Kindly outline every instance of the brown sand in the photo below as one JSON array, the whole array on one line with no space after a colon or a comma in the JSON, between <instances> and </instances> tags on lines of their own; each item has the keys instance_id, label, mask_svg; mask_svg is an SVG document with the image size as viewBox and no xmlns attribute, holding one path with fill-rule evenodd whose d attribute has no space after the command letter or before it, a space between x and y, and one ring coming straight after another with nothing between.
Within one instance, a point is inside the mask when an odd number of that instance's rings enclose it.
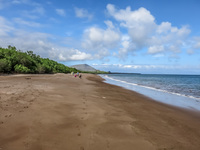
<instances>
[{"instance_id":1,"label":"brown sand","mask_svg":"<svg viewBox=\"0 0 200 150\"><path fill-rule=\"evenodd\" d=\"M140 94L115 86L103 83L100 76L84 74L82 79L76 78L68 74L58 74L54 75L28 75L0 76L0 150L173 150L200 150L200 112L192 112L169 106L156 102Z\"/></svg>"}]
</instances>

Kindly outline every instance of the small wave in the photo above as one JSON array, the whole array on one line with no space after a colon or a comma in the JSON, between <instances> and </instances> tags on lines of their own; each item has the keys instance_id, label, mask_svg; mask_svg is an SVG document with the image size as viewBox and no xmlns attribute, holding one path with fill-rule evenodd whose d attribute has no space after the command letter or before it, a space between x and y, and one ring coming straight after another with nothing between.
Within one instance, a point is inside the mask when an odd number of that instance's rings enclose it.
<instances>
[{"instance_id":1,"label":"small wave","mask_svg":"<svg viewBox=\"0 0 200 150\"><path fill-rule=\"evenodd\" d=\"M113 78L106 75L103 77L114 81L119 82L130 85L135 86L136 86L152 90L166 93L175 95L189 98L194 99L198 102L200 102L200 98L189 95L186 95L178 93L172 92L165 90L156 88L143 85L134 83L132 83L125 81Z\"/></svg>"}]
</instances>

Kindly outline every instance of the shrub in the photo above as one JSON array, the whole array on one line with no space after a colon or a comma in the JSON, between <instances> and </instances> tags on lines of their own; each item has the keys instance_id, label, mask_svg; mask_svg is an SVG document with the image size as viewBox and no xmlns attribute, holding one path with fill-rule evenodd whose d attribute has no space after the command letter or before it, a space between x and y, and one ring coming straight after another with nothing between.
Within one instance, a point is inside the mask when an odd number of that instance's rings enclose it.
<instances>
[{"instance_id":1,"label":"shrub","mask_svg":"<svg viewBox=\"0 0 200 150\"><path fill-rule=\"evenodd\" d=\"M26 67L20 64L18 64L14 66L15 72L20 73L29 73L30 71L31 70Z\"/></svg>"},{"instance_id":2,"label":"shrub","mask_svg":"<svg viewBox=\"0 0 200 150\"><path fill-rule=\"evenodd\" d=\"M5 73L10 73L11 71L11 62L8 60L4 58L5 59L0 59L0 72Z\"/></svg>"}]
</instances>

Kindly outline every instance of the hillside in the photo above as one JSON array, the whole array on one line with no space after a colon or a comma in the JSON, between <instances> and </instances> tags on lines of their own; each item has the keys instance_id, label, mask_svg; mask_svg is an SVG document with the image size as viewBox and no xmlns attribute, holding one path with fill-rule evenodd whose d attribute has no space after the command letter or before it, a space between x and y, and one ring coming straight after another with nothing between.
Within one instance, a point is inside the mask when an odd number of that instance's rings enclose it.
<instances>
[{"instance_id":1,"label":"hillside","mask_svg":"<svg viewBox=\"0 0 200 150\"><path fill-rule=\"evenodd\" d=\"M97 70L96 69L92 67L87 64L80 64L71 66L72 68L76 68L77 70L91 72L96 72Z\"/></svg>"}]
</instances>

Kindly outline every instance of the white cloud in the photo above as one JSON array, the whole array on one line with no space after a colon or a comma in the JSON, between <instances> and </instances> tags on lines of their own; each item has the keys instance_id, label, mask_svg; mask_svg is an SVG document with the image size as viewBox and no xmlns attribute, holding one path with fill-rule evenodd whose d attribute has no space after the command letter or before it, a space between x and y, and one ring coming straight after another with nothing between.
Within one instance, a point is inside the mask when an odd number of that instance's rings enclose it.
<instances>
[{"instance_id":1,"label":"white cloud","mask_svg":"<svg viewBox=\"0 0 200 150\"><path fill-rule=\"evenodd\" d=\"M133 44L129 35L123 35L121 38L121 47L120 47L118 52L118 57L121 59L125 59L127 54L129 54L127 53L133 49L135 49ZM117 54L115 54L116 55L117 57Z\"/></svg>"},{"instance_id":2,"label":"white cloud","mask_svg":"<svg viewBox=\"0 0 200 150\"><path fill-rule=\"evenodd\" d=\"M19 0L13 0L13 2L11 3L16 4L21 4L21 1Z\"/></svg>"},{"instance_id":3,"label":"white cloud","mask_svg":"<svg viewBox=\"0 0 200 150\"><path fill-rule=\"evenodd\" d=\"M125 8L127 9L116 10L114 5L110 4L108 4L107 7L107 9L110 15L114 17L116 20L121 22L121 26L127 27L130 28L134 28L139 26L137 25L147 25L145 24L151 25L155 25L154 21L155 19L148 10L142 7L137 10L133 11L132 12L130 7Z\"/></svg>"},{"instance_id":4,"label":"white cloud","mask_svg":"<svg viewBox=\"0 0 200 150\"><path fill-rule=\"evenodd\" d=\"M103 59L110 54L108 50L106 49L101 49L97 51L96 54L93 55L93 59Z\"/></svg>"},{"instance_id":5,"label":"white cloud","mask_svg":"<svg viewBox=\"0 0 200 150\"><path fill-rule=\"evenodd\" d=\"M161 25L158 26L156 32L159 34L165 33L165 34L169 32L170 31L175 32L173 31L177 30L177 28L173 28L171 27L171 23L167 22L162 22Z\"/></svg>"},{"instance_id":6,"label":"white cloud","mask_svg":"<svg viewBox=\"0 0 200 150\"><path fill-rule=\"evenodd\" d=\"M141 64L94 64L91 66L93 66L97 69L102 70L114 72L121 72L138 73L152 73L152 72L156 74L157 73L174 73L172 74L178 73L176 74L181 73L185 74L186 73L185 70L187 70L195 74L196 73L198 73L195 71L200 69L200 66L196 65L197 66L183 65L157 65L151 64L153 65Z\"/></svg>"},{"instance_id":7,"label":"white cloud","mask_svg":"<svg viewBox=\"0 0 200 150\"><path fill-rule=\"evenodd\" d=\"M74 8L75 10L76 17L81 18L88 18L90 21L93 17L93 15L89 13L86 9L74 7L76 8Z\"/></svg>"},{"instance_id":8,"label":"white cloud","mask_svg":"<svg viewBox=\"0 0 200 150\"><path fill-rule=\"evenodd\" d=\"M83 48L94 51L105 49L107 49L115 47L120 40L120 36L119 32L113 29L108 28L106 29L105 30L97 27L93 27L86 29L84 32L84 37L83 42L82 44Z\"/></svg>"},{"instance_id":9,"label":"white cloud","mask_svg":"<svg viewBox=\"0 0 200 150\"><path fill-rule=\"evenodd\" d=\"M21 0L0 0L0 10L8 7L14 4L19 4L23 3L24 0L19 1Z\"/></svg>"},{"instance_id":10,"label":"white cloud","mask_svg":"<svg viewBox=\"0 0 200 150\"><path fill-rule=\"evenodd\" d=\"M24 4L34 6L41 6L40 3L38 3L33 0L0 0L0 2L5 3L3 4L14 5L19 5Z\"/></svg>"},{"instance_id":11,"label":"white cloud","mask_svg":"<svg viewBox=\"0 0 200 150\"><path fill-rule=\"evenodd\" d=\"M25 25L31 27L41 27L43 26L39 23L31 21L27 21L20 18L15 18L13 19L15 23L22 25Z\"/></svg>"},{"instance_id":12,"label":"white cloud","mask_svg":"<svg viewBox=\"0 0 200 150\"><path fill-rule=\"evenodd\" d=\"M84 31L82 43L82 47L87 50L89 50L92 54L93 52L93 58L98 59L104 59L105 61L105 57L110 55L110 49L116 48L117 47L119 42L120 42L121 36L118 30L116 29L115 28L111 21L106 21L104 22L107 26L107 28L105 29L100 28L96 27L92 27L88 28Z\"/></svg>"},{"instance_id":13,"label":"white cloud","mask_svg":"<svg viewBox=\"0 0 200 150\"><path fill-rule=\"evenodd\" d=\"M155 20L154 18L149 11L142 7L137 10L133 11L132 12L130 7L128 7L125 9L123 9L117 10L114 5L108 4L107 7L107 9L110 15L116 19L118 21L119 21L121 26L127 28L128 30L128 32L131 37L133 42L136 44L137 48L139 48L146 45L146 40L150 37L156 26L155 22L153 21Z\"/></svg>"},{"instance_id":14,"label":"white cloud","mask_svg":"<svg viewBox=\"0 0 200 150\"><path fill-rule=\"evenodd\" d=\"M115 28L113 24L110 20L105 21L104 22L107 26L107 27L111 29Z\"/></svg>"},{"instance_id":15,"label":"white cloud","mask_svg":"<svg viewBox=\"0 0 200 150\"><path fill-rule=\"evenodd\" d=\"M97 68L109 68L117 70L128 70L132 71L137 70L142 70L157 69L171 69L176 67L178 66L174 66L158 65L144 65L134 64L136 65L130 64L93 64L93 66L95 66Z\"/></svg>"},{"instance_id":16,"label":"white cloud","mask_svg":"<svg viewBox=\"0 0 200 150\"><path fill-rule=\"evenodd\" d=\"M194 38L195 42L195 43L193 47L195 48L193 49L200 49L200 37L196 37Z\"/></svg>"},{"instance_id":17,"label":"white cloud","mask_svg":"<svg viewBox=\"0 0 200 150\"><path fill-rule=\"evenodd\" d=\"M0 16L0 35L3 39L3 37L8 35L10 32L14 30L14 29L10 24L10 22L5 19L5 18Z\"/></svg>"},{"instance_id":18,"label":"white cloud","mask_svg":"<svg viewBox=\"0 0 200 150\"><path fill-rule=\"evenodd\" d=\"M32 19L37 19L41 17L41 16L45 16L46 11L43 6L44 5L42 5L38 3L27 0L24 0L24 2L19 4L23 4L28 5L31 7L27 10L25 9L21 11L20 15L27 18Z\"/></svg>"},{"instance_id":19,"label":"white cloud","mask_svg":"<svg viewBox=\"0 0 200 150\"><path fill-rule=\"evenodd\" d=\"M148 53L151 54L155 54L160 53L164 51L164 47L162 45L158 46L157 45L155 46L150 46L148 49Z\"/></svg>"},{"instance_id":20,"label":"white cloud","mask_svg":"<svg viewBox=\"0 0 200 150\"><path fill-rule=\"evenodd\" d=\"M75 50L73 51L74 55L73 53L69 58L69 60L88 60L92 59L92 58L91 54L88 54L84 52L80 52L79 50Z\"/></svg>"},{"instance_id":21,"label":"white cloud","mask_svg":"<svg viewBox=\"0 0 200 150\"><path fill-rule=\"evenodd\" d=\"M45 10L41 4L36 2L33 0L0 0L0 9L4 9L8 7L14 5L12 6L24 5L28 5L32 7L33 8L32 10L24 11L25 12L29 14L35 13L38 14L43 15L45 14Z\"/></svg>"},{"instance_id":22,"label":"white cloud","mask_svg":"<svg viewBox=\"0 0 200 150\"><path fill-rule=\"evenodd\" d=\"M30 0L11 0L10 2L13 4L32 4L34 3Z\"/></svg>"},{"instance_id":23,"label":"white cloud","mask_svg":"<svg viewBox=\"0 0 200 150\"><path fill-rule=\"evenodd\" d=\"M9 21L4 18L0 16L0 46L3 47L7 47L8 45L12 45L21 50L24 51L30 50L39 55L42 57L46 57L59 61L64 61L81 60L85 60L92 59L91 54L86 53L74 48L62 47L50 41L54 40L53 39L53 35L45 33L37 32L30 32L23 30L15 28L9 23Z\"/></svg>"},{"instance_id":24,"label":"white cloud","mask_svg":"<svg viewBox=\"0 0 200 150\"><path fill-rule=\"evenodd\" d=\"M52 48L50 52L52 58L53 58L60 61L73 61L86 60L90 60L92 59L91 54L88 54L84 52L82 52L76 49L71 48L67 48L61 47L59 48Z\"/></svg>"},{"instance_id":25,"label":"white cloud","mask_svg":"<svg viewBox=\"0 0 200 150\"><path fill-rule=\"evenodd\" d=\"M63 9L56 9L56 13L61 16L66 16L65 10Z\"/></svg>"},{"instance_id":26,"label":"white cloud","mask_svg":"<svg viewBox=\"0 0 200 150\"><path fill-rule=\"evenodd\" d=\"M44 15L45 14L45 10L42 6L38 5L40 6L37 6L30 12L35 14Z\"/></svg>"},{"instance_id":27,"label":"white cloud","mask_svg":"<svg viewBox=\"0 0 200 150\"><path fill-rule=\"evenodd\" d=\"M187 53L190 55L196 54L197 51L198 53L198 49L200 52L200 37L193 37L193 38L190 42L190 47L187 49Z\"/></svg>"},{"instance_id":28,"label":"white cloud","mask_svg":"<svg viewBox=\"0 0 200 150\"><path fill-rule=\"evenodd\" d=\"M147 53L149 54L153 54L155 55L159 53L163 53L168 52L165 54L171 53L175 54L180 53L181 50L187 40L188 37L190 33L190 30L187 25L180 28L173 26L172 26L170 22L162 22L160 25L155 23L155 17L146 9L142 7L136 10L131 10L131 6L124 9L116 9L114 5L108 3L107 7L107 11L109 15L119 22L120 26L126 29L127 29L128 35L131 39L129 40L122 40L121 43L121 48L119 48L119 56L124 56L136 50L140 50L144 48L147 48Z\"/></svg>"}]
</instances>

